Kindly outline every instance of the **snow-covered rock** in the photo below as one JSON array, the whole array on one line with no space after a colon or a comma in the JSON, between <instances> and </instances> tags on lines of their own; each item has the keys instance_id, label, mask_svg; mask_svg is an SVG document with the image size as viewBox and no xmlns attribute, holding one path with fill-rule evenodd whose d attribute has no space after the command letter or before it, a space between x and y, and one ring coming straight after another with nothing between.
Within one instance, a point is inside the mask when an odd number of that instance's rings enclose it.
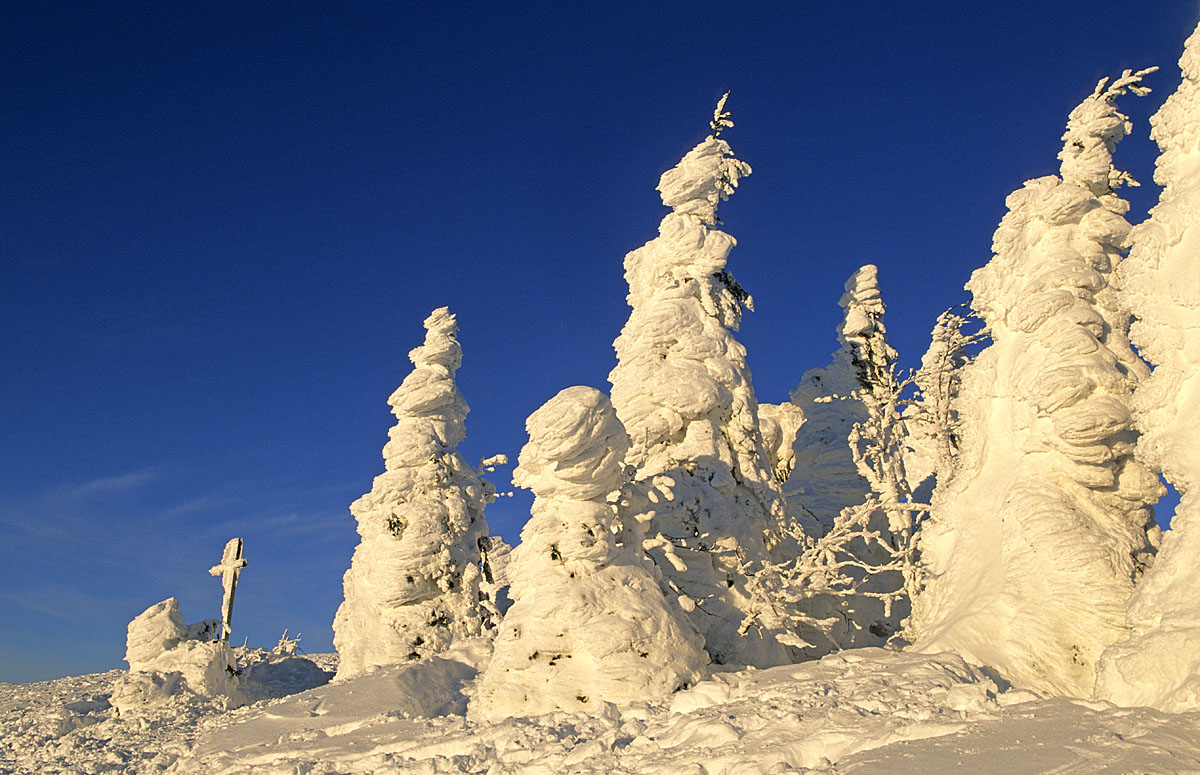
<instances>
[{"instance_id":1,"label":"snow-covered rock","mask_svg":"<svg viewBox=\"0 0 1200 775\"><path fill-rule=\"evenodd\" d=\"M1136 580L1153 555L1155 536L1151 507L1162 489L1155 477L1132 456L1136 434L1129 402L1133 386L1148 373L1126 339L1127 316L1116 309L1109 279L1128 245L1127 204L1112 191L1126 177L1112 168L1111 149L1129 130L1128 120L1116 108L1114 99L1129 90L1144 94L1139 75L1127 74L1106 89L1106 82L1071 113L1061 156L1061 175L1033 179L1007 198L1008 210L995 235L992 261L971 277L972 306L990 328L993 344L965 369L960 406L964 433L955 475L942 484L920 546L928 575L925 592L915 601L911 629L920 650L954 650L972 662L993 666L1017 686L1076 696L1091 695L1099 653L1124 634L1124 607Z\"/></svg>"},{"instance_id":2,"label":"snow-covered rock","mask_svg":"<svg viewBox=\"0 0 1200 775\"><path fill-rule=\"evenodd\" d=\"M415 367L388 401L397 420L383 451L386 471L375 478L371 491L350 505L361 537L344 580L345 598L334 619L334 643L340 657L339 680L378 666L418 660L447 649L456 639L476 637L493 627L496 613L491 600L480 593L485 574L480 546L489 536L483 510L494 497L494 488L466 463L456 446L466 437L464 421L469 409L453 378L462 358L454 316L445 307L436 310L425 320L425 343L408 354Z\"/></svg>"},{"instance_id":3,"label":"snow-covered rock","mask_svg":"<svg viewBox=\"0 0 1200 775\"><path fill-rule=\"evenodd\" d=\"M534 505L509 568L513 604L500 627L490 665L480 678L469 708L473 718L492 720L560 711L593 711L605 704L655 699L698 681L704 672L703 640L675 606L669 606L644 562L640 544L620 542L620 537L639 534L621 531L613 500L622 484L621 462L629 441L606 396L592 388L576 387L563 390L527 419L529 441L521 452L513 483L534 491Z\"/></svg>"},{"instance_id":4,"label":"snow-covered rock","mask_svg":"<svg viewBox=\"0 0 1200 775\"><path fill-rule=\"evenodd\" d=\"M751 299L726 270L726 260L736 240L716 227L715 210L719 201L728 196L751 167L734 158L725 140L710 135L661 177L658 188L665 205L673 209L661 222L658 237L627 255L624 262L631 315L614 345L618 362L610 377L613 404L632 441L625 463L634 466L637 476L658 488L648 522L646 549L664 573L668 598L680 598L715 662L765 666L788 661L789 654L770 633L756 630L743 637L737 630L750 606L745 579L765 557L786 517L780 487L773 474L759 426L758 409L743 346L734 338L743 306L751 307ZM729 124L726 113L714 121L715 132Z\"/></svg>"},{"instance_id":5,"label":"snow-covered rock","mask_svg":"<svg viewBox=\"0 0 1200 775\"><path fill-rule=\"evenodd\" d=\"M1153 136L1161 150L1154 178L1164 189L1148 220L1133 231L1133 248L1119 269L1121 303L1135 316L1130 337L1155 370L1134 391L1134 407L1141 436L1138 455L1163 474L1182 496L1157 558L1136 589L1127 610L1129 637L1107 649L1101 660L1096 690L1098 696L1123 705L1147 705L1170 711L1200 708L1200 422L1200 149L1200 28L1190 36L1180 63L1184 76L1181 85L1151 120Z\"/></svg>"}]
</instances>

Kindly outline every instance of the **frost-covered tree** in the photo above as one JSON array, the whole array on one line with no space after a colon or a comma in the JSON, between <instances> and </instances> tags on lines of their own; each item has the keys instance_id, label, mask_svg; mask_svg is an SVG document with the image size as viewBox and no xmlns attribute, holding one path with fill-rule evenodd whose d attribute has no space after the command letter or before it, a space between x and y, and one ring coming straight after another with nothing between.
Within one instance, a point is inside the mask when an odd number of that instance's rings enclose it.
<instances>
[{"instance_id":1,"label":"frost-covered tree","mask_svg":"<svg viewBox=\"0 0 1200 775\"><path fill-rule=\"evenodd\" d=\"M793 556L781 557L753 581L758 620L795 633L804 643L804 657L816 657L834 650L867 645L882 645L897 629L906 612L906 574L911 563L912 514L901 459L904 435L900 415L900 397L907 384L896 375L894 350L887 344L883 305L875 265L865 265L852 275L839 302L845 315L838 329L839 348L828 366L807 371L792 395L793 406L803 412L804 421L795 437L793 470L785 485L793 533L800 526L806 531L793 536Z\"/></svg>"},{"instance_id":2,"label":"frost-covered tree","mask_svg":"<svg viewBox=\"0 0 1200 775\"><path fill-rule=\"evenodd\" d=\"M520 456L513 483L532 490L536 499L509 568L513 604L502 623L490 664L479 680L468 710L473 717L488 720L562 710L587 711L604 702L624 703L664 696L699 679L704 671L703 639L674 606L669 605L645 563L637 530L623 531L617 516L618 493L623 482L621 461L629 441L606 396L590 387L573 387L562 391L529 417L526 426L530 437Z\"/></svg>"},{"instance_id":3,"label":"frost-covered tree","mask_svg":"<svg viewBox=\"0 0 1200 775\"><path fill-rule=\"evenodd\" d=\"M989 327L993 343L965 370L959 407L963 423L962 447L954 476L942 485L920 545L927 572L925 591L915 601L910 631L923 651L954 650L975 663L994 666L1015 685L1083 697L1092 693L1096 662L1102 650L1122 635L1125 603L1153 549L1151 506L1161 489L1155 477L1131 454L1136 437L1129 405L1132 386L1148 372L1126 341L1126 317L1115 311L1110 279L1128 244L1127 204L1113 190L1130 178L1112 167L1112 149L1130 128L1114 101L1128 90L1143 95L1142 73L1126 73L1110 85L1106 79L1071 113L1060 158L1062 175L1033 179L1007 198L1008 211L995 234L992 260L969 280L973 308Z\"/></svg>"},{"instance_id":4,"label":"frost-covered tree","mask_svg":"<svg viewBox=\"0 0 1200 775\"><path fill-rule=\"evenodd\" d=\"M794 467L784 487L789 513L814 536L829 532L837 515L845 508L862 504L872 487L856 465L851 447L856 425L867 421L868 411L864 401L877 394L882 400L892 378L896 353L887 343L883 317L885 309L879 288L876 266L864 265L849 278L839 303L844 313L837 332L839 347L828 366L807 370L791 393L791 402L803 411L805 419L794 441Z\"/></svg>"},{"instance_id":5,"label":"frost-covered tree","mask_svg":"<svg viewBox=\"0 0 1200 775\"><path fill-rule=\"evenodd\" d=\"M1102 656L1097 679L1097 696L1124 705L1150 705L1165 711L1200 710L1200 426L1200 176L1200 28L1188 40L1181 62L1183 83L1151 120L1153 137L1161 149L1154 178L1164 189L1148 220L1133 231L1131 253L1119 268L1120 301L1136 317L1130 334L1139 351L1155 369L1134 391L1134 408L1142 434L1138 446L1139 458L1162 473L1182 496L1155 562L1138 585L1127 609L1128 638L1110 647Z\"/></svg>"},{"instance_id":6,"label":"frost-covered tree","mask_svg":"<svg viewBox=\"0 0 1200 775\"><path fill-rule=\"evenodd\" d=\"M757 405L743 347L735 338L743 305L751 309L751 299L726 270L726 260L736 240L716 227L716 207L750 170L716 134L731 125L722 100L713 121L713 134L687 153L677 166L662 175L658 187L664 204L673 210L660 223L658 237L627 255L624 264L632 314L615 343L618 363L610 375L613 403L632 440L626 463L657 488L648 520L647 551L661 569L672 598L677 598L705 637L707 649L715 662L764 666L787 662L789 654L768 633L757 630L741 635L737 628L748 610L747 577L763 562L785 516L780 486L772 474L759 425Z\"/></svg>"},{"instance_id":7,"label":"frost-covered tree","mask_svg":"<svg viewBox=\"0 0 1200 775\"><path fill-rule=\"evenodd\" d=\"M963 304L939 314L931 335L931 344L922 358L921 366L913 376L917 394L904 411L906 438L903 459L909 489L928 501L937 483L947 481L953 473L960 447L961 423L958 406L963 369L987 338L987 331Z\"/></svg>"},{"instance_id":8,"label":"frost-covered tree","mask_svg":"<svg viewBox=\"0 0 1200 775\"><path fill-rule=\"evenodd\" d=\"M338 678L346 678L376 666L415 661L447 649L455 639L477 636L494 626L495 609L479 588L486 571L480 548L486 548L488 532L483 509L494 498L494 488L466 463L456 447L466 436L464 421L469 409L454 380L462 358L454 316L445 307L435 310L425 321L425 343L408 354L415 367L388 400L397 421L383 450L386 471L375 478L371 491L350 505L361 537L344 580L345 598L334 619L334 643L339 655Z\"/></svg>"}]
</instances>

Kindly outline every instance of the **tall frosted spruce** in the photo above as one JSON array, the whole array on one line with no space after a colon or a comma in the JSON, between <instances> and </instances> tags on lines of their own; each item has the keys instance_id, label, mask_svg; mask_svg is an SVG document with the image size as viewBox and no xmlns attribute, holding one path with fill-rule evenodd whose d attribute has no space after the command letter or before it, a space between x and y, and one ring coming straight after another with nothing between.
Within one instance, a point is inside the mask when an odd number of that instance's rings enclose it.
<instances>
[{"instance_id":1,"label":"tall frosted spruce","mask_svg":"<svg viewBox=\"0 0 1200 775\"><path fill-rule=\"evenodd\" d=\"M669 605L644 563L638 530L622 530L617 518L617 494L623 484L621 460L629 441L606 396L590 387L571 387L559 393L526 420L530 439L522 450L513 483L532 490L536 499L509 568L513 603L500 628L490 664L479 680L469 708L472 717L489 720L561 710L587 712L607 702L623 703L660 698L699 679L705 671L701 637L673 605Z\"/></svg>"},{"instance_id":2,"label":"tall frosted spruce","mask_svg":"<svg viewBox=\"0 0 1200 775\"><path fill-rule=\"evenodd\" d=\"M1128 638L1110 647L1101 657L1096 696L1124 705L1149 705L1168 712L1200 709L1200 430L1200 133L1200 28L1190 36L1180 63L1184 80L1151 120L1152 135L1161 149L1154 178L1164 189L1148 220L1133 231L1133 250L1119 269L1121 303L1137 318L1130 333L1140 353L1155 369L1134 391L1134 405L1143 435L1139 441L1139 457L1161 472L1182 496L1156 560L1137 587L1127 611Z\"/></svg>"},{"instance_id":3,"label":"tall frosted spruce","mask_svg":"<svg viewBox=\"0 0 1200 775\"><path fill-rule=\"evenodd\" d=\"M906 614L905 575L912 521L900 458L903 438L898 402L904 384L896 378L894 350L887 344L883 304L875 265L864 265L849 278L839 303L845 313L837 331L840 345L828 366L808 370L792 393L792 407L805 418L794 440L794 467L784 486L792 530L804 528L795 543L800 551L782 559L750 584L763 608L759 620L787 622L786 629L803 639L803 657L812 658L844 648L884 645Z\"/></svg>"},{"instance_id":4,"label":"tall frosted spruce","mask_svg":"<svg viewBox=\"0 0 1200 775\"><path fill-rule=\"evenodd\" d=\"M764 559L785 516L780 487L770 472L744 347L734 339L743 306L751 308L751 299L726 270L726 260L736 240L717 228L716 208L751 168L733 157L729 145L717 135L731 124L721 99L712 123L713 132L659 179L658 191L671 211L661 222L658 237L627 255L624 262L631 316L614 344L619 362L610 375L613 404L632 441L626 462L653 487L645 549L665 576L665 584L704 636L713 662L767 666L790 661L785 648L760 627L739 635L738 628L751 607L745 581Z\"/></svg>"},{"instance_id":5,"label":"tall frosted spruce","mask_svg":"<svg viewBox=\"0 0 1200 775\"><path fill-rule=\"evenodd\" d=\"M445 307L435 310L425 321L425 343L408 354L415 367L388 400L397 421L383 450L386 471L375 478L371 491L350 505L361 537L344 580L345 598L334 619L334 644L339 655L338 678L353 676L375 666L405 663L444 651L456 639L477 636L493 627L496 614L491 601L479 591L486 568L487 527L483 507L494 498L494 488L469 467L456 447L466 437L464 421L469 409L453 379L462 359L454 316Z\"/></svg>"},{"instance_id":6,"label":"tall frosted spruce","mask_svg":"<svg viewBox=\"0 0 1200 775\"><path fill-rule=\"evenodd\" d=\"M1113 190L1130 178L1112 167L1112 149L1130 128L1114 101L1127 91L1144 94L1140 73L1126 73L1109 86L1106 79L1071 113L1060 158L1062 175L1034 179L1007 198L1008 211L994 236L994 258L969 280L973 307L990 329L993 343L965 368L959 409L963 424L962 447L953 476L939 490L921 544L928 586L915 602L911 631L923 651L952 650L977 663L994 666L1014 684L1045 692L1087 697L1092 692L1096 662L1105 647L1123 635L1124 607L1136 579L1153 554L1154 531L1151 507L1161 489L1155 477L1132 456L1136 434L1129 405L1133 386L1148 373L1126 339L1127 317L1116 310L1110 278L1128 246L1127 204Z\"/></svg>"}]
</instances>

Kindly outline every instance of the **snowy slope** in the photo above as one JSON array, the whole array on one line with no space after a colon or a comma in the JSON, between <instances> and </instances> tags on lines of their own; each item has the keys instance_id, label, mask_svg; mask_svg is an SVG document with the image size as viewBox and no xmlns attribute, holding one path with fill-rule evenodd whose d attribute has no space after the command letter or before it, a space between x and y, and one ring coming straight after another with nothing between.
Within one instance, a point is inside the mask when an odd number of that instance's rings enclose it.
<instances>
[{"instance_id":1,"label":"snowy slope","mask_svg":"<svg viewBox=\"0 0 1200 775\"><path fill-rule=\"evenodd\" d=\"M951 655L923 655L867 648L801 665L723 673L660 702L597 708L591 715L558 713L479 725L465 719L463 689L488 658L479 641L413 664L395 666L223 714L197 706L165 706L144 722L114 718L105 697L119 671L30 685L0 684L0 773L202 773L206 775L308 773L312 775L383 773L656 773L708 775L747 773L887 773L895 775L955 772L1006 775L1034 773L1179 773L1200 771L1200 713L1169 714L1072 699L1038 699L1026 692L1000 690L987 676ZM330 667L326 656L308 657Z\"/></svg>"}]
</instances>

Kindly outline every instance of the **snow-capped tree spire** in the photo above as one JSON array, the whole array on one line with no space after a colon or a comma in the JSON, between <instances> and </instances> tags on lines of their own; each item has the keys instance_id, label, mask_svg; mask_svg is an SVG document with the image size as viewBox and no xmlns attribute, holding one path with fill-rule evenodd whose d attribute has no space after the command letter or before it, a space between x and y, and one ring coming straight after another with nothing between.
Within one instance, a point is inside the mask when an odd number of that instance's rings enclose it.
<instances>
[{"instance_id":1,"label":"snow-capped tree spire","mask_svg":"<svg viewBox=\"0 0 1200 775\"><path fill-rule=\"evenodd\" d=\"M613 403L633 442L625 461L656 486L646 548L664 572L671 598L679 598L703 634L714 661L766 665L787 660L785 650L758 629L743 638L737 631L749 601L745 588L746 576L761 562L785 515L779 486L770 472L744 349L734 338L743 306L751 308L751 298L726 270L726 260L736 240L716 227L716 205L734 191L740 177L750 174L750 166L734 157L726 141L710 135L661 177L658 187L665 205L673 210L661 222L658 237L627 255L624 262L631 316L614 344L619 362L610 375ZM731 124L721 101L712 124L715 131Z\"/></svg>"},{"instance_id":2,"label":"snow-capped tree spire","mask_svg":"<svg viewBox=\"0 0 1200 775\"><path fill-rule=\"evenodd\" d=\"M711 131L711 137L715 138L719 136L721 131L727 128L732 128L734 124L731 118L731 113L725 110L726 103L732 91L727 91L719 100L715 109L713 119L710 123Z\"/></svg>"},{"instance_id":3,"label":"snow-capped tree spire","mask_svg":"<svg viewBox=\"0 0 1200 775\"><path fill-rule=\"evenodd\" d=\"M1130 337L1155 370L1134 390L1134 407L1142 435L1138 443L1139 457L1162 474L1182 496L1154 563L1136 588L1127 610L1128 637L1109 648L1102 656L1097 677L1096 696L1123 705L1146 705L1170 712L1200 709L1200 447L1200 396L1193 387L1200 377L1200 194L1196 173L1200 164L1200 26L1187 41L1180 63L1184 79L1151 120L1151 135L1162 151L1156 163L1155 179L1164 189L1148 220L1134 229L1130 254L1120 267L1120 302L1135 318Z\"/></svg>"},{"instance_id":4,"label":"snow-capped tree spire","mask_svg":"<svg viewBox=\"0 0 1200 775\"><path fill-rule=\"evenodd\" d=\"M1152 552L1156 533L1150 507L1162 490L1155 477L1131 455L1136 436L1129 404L1132 388L1148 372L1126 340L1127 317L1116 309L1109 281L1128 244L1127 204L1112 189L1128 179L1112 167L1111 148L1128 130L1128 119L1116 109L1115 98L1127 91L1144 93L1139 74L1128 73L1111 86L1102 83L1071 115L1061 155L1063 176L1033 179L1007 199L1009 210L995 234L992 260L971 277L972 306L990 328L993 343L964 369L962 393L963 444L954 476L940 487L920 545L928 583L915 602L910 631L922 651L954 650L975 663L992 665L1017 686L1081 697L1091 694L1099 653L1123 634L1124 605Z\"/></svg>"},{"instance_id":5,"label":"snow-capped tree spire","mask_svg":"<svg viewBox=\"0 0 1200 775\"><path fill-rule=\"evenodd\" d=\"M464 420L469 410L453 379L462 359L454 316L445 307L436 310L425 320L425 342L408 354L415 367L388 400L397 421L383 450L386 471L374 479L372 490L351 505L361 539L344 580L345 598L334 619L334 643L339 655L338 677L349 677L373 666L404 663L444 651L455 639L476 636L494 626L495 611L490 600L479 594L482 571L481 545L488 536L483 507L494 498L494 488L469 467L455 447L466 437Z\"/></svg>"},{"instance_id":6,"label":"snow-capped tree spire","mask_svg":"<svg viewBox=\"0 0 1200 775\"><path fill-rule=\"evenodd\" d=\"M792 404L805 415L794 441L794 467L784 486L790 522L813 538L829 537L812 546L789 548L792 556L781 557L777 570L783 576L780 593L795 598L798 632L809 644L805 655L812 658L837 649L882 644L898 629L901 610L893 614L890 604L875 593L896 593L902 584L899 574L883 572L867 586L861 582L869 569L892 564L899 539L889 524L903 516L878 507L879 503L894 505L904 501L898 402L901 386L895 375L896 352L887 344L883 302L876 266L867 264L853 272L839 301L844 315L836 330L839 347L828 366L808 370L791 394ZM844 569L854 578L835 578Z\"/></svg>"}]
</instances>

